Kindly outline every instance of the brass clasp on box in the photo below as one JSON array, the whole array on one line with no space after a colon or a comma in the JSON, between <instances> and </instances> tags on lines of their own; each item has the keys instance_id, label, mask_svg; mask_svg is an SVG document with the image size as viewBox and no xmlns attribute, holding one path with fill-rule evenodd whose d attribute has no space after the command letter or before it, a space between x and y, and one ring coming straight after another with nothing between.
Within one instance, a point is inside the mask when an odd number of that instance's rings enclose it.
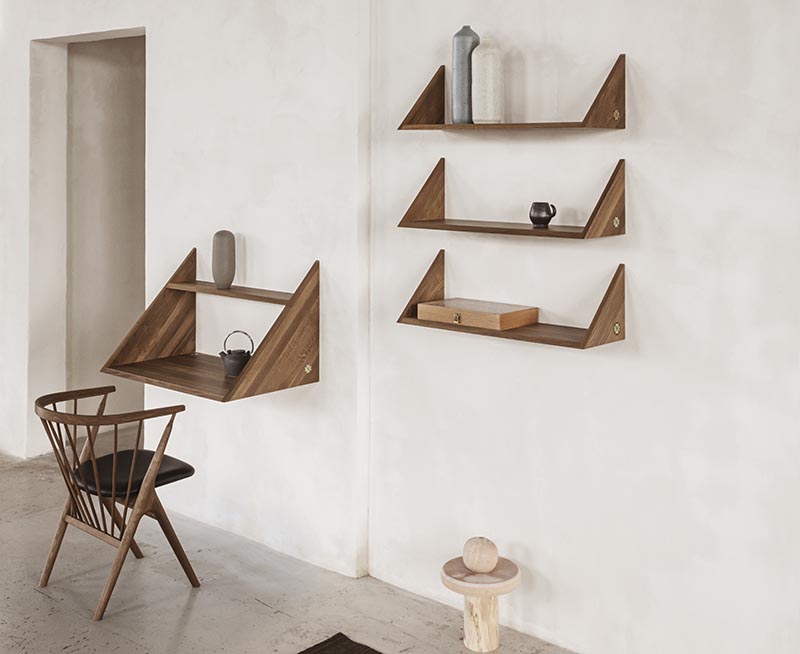
<instances>
[{"instance_id":1,"label":"brass clasp on box","mask_svg":"<svg viewBox=\"0 0 800 654\"><path fill-rule=\"evenodd\" d=\"M453 322L456 324L460 324L462 319L461 315L462 314L457 312L453 314Z\"/></svg>"},{"instance_id":2,"label":"brass clasp on box","mask_svg":"<svg viewBox=\"0 0 800 654\"><path fill-rule=\"evenodd\" d=\"M619 322L615 322L613 326L613 333L618 336L621 332L621 325Z\"/></svg>"}]
</instances>

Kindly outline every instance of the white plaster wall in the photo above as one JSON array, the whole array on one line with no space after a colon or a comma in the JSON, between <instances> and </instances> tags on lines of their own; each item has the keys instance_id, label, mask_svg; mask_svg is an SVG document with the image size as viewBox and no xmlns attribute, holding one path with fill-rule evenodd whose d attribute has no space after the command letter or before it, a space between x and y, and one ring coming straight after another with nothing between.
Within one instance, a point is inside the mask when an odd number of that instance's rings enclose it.
<instances>
[{"instance_id":1,"label":"white plaster wall","mask_svg":"<svg viewBox=\"0 0 800 654\"><path fill-rule=\"evenodd\" d=\"M9 402L3 409L11 426L4 434L5 448L22 456L35 456L51 450L47 439L29 437L42 434L41 422L30 408L37 397L51 388L67 388L67 255L67 126L68 48L65 44L32 43L30 49L29 189L28 204L21 203L25 186L12 187L5 195L8 208L17 205L15 212L4 216L3 225L10 231L25 227L27 231L22 238L3 244L11 247L2 260L3 282L9 283L9 290L4 296L9 302L9 310L4 314L0 329L15 331L20 345L10 349L10 364L2 376L3 383L9 382L9 393L0 400ZM4 177L21 183L18 164L12 156ZM25 288L27 305L18 306L16 292ZM4 120L1 129L8 126Z\"/></svg>"},{"instance_id":2,"label":"white plaster wall","mask_svg":"<svg viewBox=\"0 0 800 654\"><path fill-rule=\"evenodd\" d=\"M27 314L28 43L29 39L145 25L148 39L147 294L150 299L190 248L198 245L201 276L210 275L210 236L217 228L231 228L240 237L241 283L291 290L315 258L322 261L322 384L223 405L148 387L147 405L184 402L170 450L197 465L198 475L165 493L169 506L349 575L364 570L368 463L370 572L390 582L455 605L459 602L438 583L438 568L470 534L486 533L524 567L525 585L501 604L503 622L592 654L743 652L791 653L800 649L798 458L797 242L798 162L797 6L788 2L709 2L372 1L372 57L368 51L369 2L137 2L31 0L0 3L0 212L3 234L0 244L1 339L10 346L0 374L1 449L24 454ZM400 134L395 128L439 63L448 63L450 36L465 22L509 48L509 118L580 119L619 52L628 53L628 129L622 133ZM627 342L583 352L398 326L397 316L440 246L448 250L448 294L541 305L543 320L586 325L619 261L627 264ZM448 212L467 218L523 219L531 199L548 199L575 222L591 209L618 157L628 160L628 235L581 244L401 230L394 227L440 155L448 158ZM232 323L261 337L275 309L201 297L199 345L214 352ZM372 101L364 79L371 66Z\"/></svg>"},{"instance_id":3,"label":"white plaster wall","mask_svg":"<svg viewBox=\"0 0 800 654\"><path fill-rule=\"evenodd\" d=\"M142 313L145 305L145 36L69 44L68 49L67 131L67 291L66 358L67 388L88 388L108 384L108 377L99 372L102 366ZM119 412L141 410L144 403L144 389L141 383L115 378L116 393L109 400L107 411Z\"/></svg>"},{"instance_id":4,"label":"white plaster wall","mask_svg":"<svg viewBox=\"0 0 800 654\"><path fill-rule=\"evenodd\" d=\"M797 118L798 4L774 0L759 3L731 2L465 0L441 2L376 2L373 68L372 426L370 569L372 575L459 607L459 598L439 585L437 568L472 534L487 534L525 570L523 587L500 604L503 622L591 654L632 654L794 652L800 650L800 545L798 412L798 278L800 134ZM581 119L619 52L628 54L628 130L597 133L535 132L479 134L397 132L397 126L439 64L449 63L451 35L464 24L493 37L509 54L510 119ZM540 305L542 320L587 326L618 262L627 264L627 341L585 352L395 325L398 315L440 247L447 250L447 295ZM627 158L627 236L590 242L570 242L396 229L397 223L440 156L447 157L447 212L456 218L524 220L532 199L553 201L570 220L590 212L618 158Z\"/></svg>"},{"instance_id":5,"label":"white plaster wall","mask_svg":"<svg viewBox=\"0 0 800 654\"><path fill-rule=\"evenodd\" d=\"M0 340L8 345L6 363L0 376L0 412L7 428L0 430L0 448L19 457L25 455L25 436L27 428L28 306L28 259L27 255L29 220L28 197L19 187L27 188L28 173L28 128L38 117L29 115L30 104L26 97L29 48L25 46L14 56L13 34L19 24L17 13L8 1L4 0L0 4L0 77L3 81L3 91L0 95L0 171L0 227L4 235L0 239L0 297L2 301L2 318L0 322Z\"/></svg>"},{"instance_id":6,"label":"white plaster wall","mask_svg":"<svg viewBox=\"0 0 800 654\"><path fill-rule=\"evenodd\" d=\"M150 300L192 247L199 247L199 275L210 279L210 244L214 231L227 227L239 235L241 259L237 283L292 291L316 258L322 262L322 383L225 405L148 388L146 404L186 403L188 409L178 420L169 449L198 468L196 476L163 494L170 507L345 574L362 574L366 567L367 404L365 335L367 331L368 135L369 5L361 0L339 2L309 1L117 2L35 0L0 4L0 77L3 83L0 128L0 209L2 216L0 275L1 335L9 350L0 374L0 407L6 428L0 431L0 448L16 454L31 453L35 430L26 435L25 422L32 408L26 399L28 304L29 53L31 40L144 26L147 32L147 296ZM259 339L277 314L270 306L249 307L221 298L201 298L199 348L216 353L227 331L244 327Z\"/></svg>"}]
</instances>

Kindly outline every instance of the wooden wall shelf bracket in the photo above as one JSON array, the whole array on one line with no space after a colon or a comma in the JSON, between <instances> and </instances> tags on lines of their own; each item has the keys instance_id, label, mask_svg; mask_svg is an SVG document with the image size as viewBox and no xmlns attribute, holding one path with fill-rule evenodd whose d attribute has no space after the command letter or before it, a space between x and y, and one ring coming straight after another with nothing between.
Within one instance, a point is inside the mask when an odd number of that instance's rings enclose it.
<instances>
[{"instance_id":1,"label":"wooden wall shelf bracket","mask_svg":"<svg viewBox=\"0 0 800 654\"><path fill-rule=\"evenodd\" d=\"M445 159L441 158L397 226L407 228L499 234L516 236L585 239L619 235L625 234L625 161L620 159L585 226L551 225L546 228L534 228L530 223L445 219Z\"/></svg>"},{"instance_id":2,"label":"wooden wall shelf bracket","mask_svg":"<svg viewBox=\"0 0 800 654\"><path fill-rule=\"evenodd\" d=\"M518 129L624 129L626 117L625 87L626 83L625 54L620 54L605 81L582 121L564 122L497 123L485 124L459 124L445 123L445 66L441 65L398 128L402 130L436 130L459 131Z\"/></svg>"},{"instance_id":3,"label":"wooden wall shelf bracket","mask_svg":"<svg viewBox=\"0 0 800 654\"><path fill-rule=\"evenodd\" d=\"M445 299L445 251L441 249L398 319L398 323L459 332L580 349L585 349L619 341L625 340L625 268L623 264L619 265L595 314L588 328L581 328L543 323L538 323L514 329L499 331L455 324L424 321L417 319L417 305L422 302L428 302Z\"/></svg>"},{"instance_id":4,"label":"wooden wall shelf bracket","mask_svg":"<svg viewBox=\"0 0 800 654\"><path fill-rule=\"evenodd\" d=\"M234 286L220 291L213 284L196 280L196 250L193 249L164 286L102 368L102 372L222 402L240 399L319 381L319 261L314 263L294 293ZM225 377L220 357L196 352L196 293L205 293L233 298L284 305L284 308L238 377Z\"/></svg>"}]
</instances>

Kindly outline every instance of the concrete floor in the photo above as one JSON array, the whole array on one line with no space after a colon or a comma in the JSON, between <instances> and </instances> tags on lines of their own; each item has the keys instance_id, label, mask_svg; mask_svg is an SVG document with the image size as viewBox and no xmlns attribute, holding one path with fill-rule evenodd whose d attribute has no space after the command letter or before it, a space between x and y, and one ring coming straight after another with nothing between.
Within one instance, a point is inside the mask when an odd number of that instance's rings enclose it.
<instances>
[{"instance_id":1,"label":"concrete floor","mask_svg":"<svg viewBox=\"0 0 800 654\"><path fill-rule=\"evenodd\" d=\"M173 514L173 523L203 584L198 590L192 590L154 520L144 519L136 537L146 557L140 561L129 556L103 621L96 624L91 618L116 550L70 527L47 589L37 589L38 578L55 529L65 491L52 457L23 461L0 456L0 653L118 653L124 654L229 653L235 654L260 653L295 654L339 631L385 654L463 654L460 612L369 578L354 580L284 556L254 542ZM500 654L569 654L565 650L510 630L502 629Z\"/></svg>"}]
</instances>

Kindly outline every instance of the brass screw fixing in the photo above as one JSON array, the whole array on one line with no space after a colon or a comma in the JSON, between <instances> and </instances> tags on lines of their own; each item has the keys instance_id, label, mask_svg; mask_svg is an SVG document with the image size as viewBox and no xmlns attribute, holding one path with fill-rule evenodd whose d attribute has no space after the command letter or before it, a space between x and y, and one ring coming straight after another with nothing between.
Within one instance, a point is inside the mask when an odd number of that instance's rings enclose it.
<instances>
[{"instance_id":1,"label":"brass screw fixing","mask_svg":"<svg viewBox=\"0 0 800 654\"><path fill-rule=\"evenodd\" d=\"M621 332L621 325L619 322L615 322L613 326L613 331L615 335L619 335Z\"/></svg>"},{"instance_id":2,"label":"brass screw fixing","mask_svg":"<svg viewBox=\"0 0 800 654\"><path fill-rule=\"evenodd\" d=\"M459 324L461 323L461 314L459 313L454 313L453 320L454 323Z\"/></svg>"},{"instance_id":3,"label":"brass screw fixing","mask_svg":"<svg viewBox=\"0 0 800 654\"><path fill-rule=\"evenodd\" d=\"M310 373L312 371L312 367L310 364L306 364L304 369L306 374Z\"/></svg>"},{"instance_id":4,"label":"brass screw fixing","mask_svg":"<svg viewBox=\"0 0 800 654\"><path fill-rule=\"evenodd\" d=\"M619 217L617 216L615 216L612 221L613 227L615 228L619 228L621 222Z\"/></svg>"},{"instance_id":5,"label":"brass screw fixing","mask_svg":"<svg viewBox=\"0 0 800 654\"><path fill-rule=\"evenodd\" d=\"M614 120L619 120L621 115L619 110L614 110L613 115Z\"/></svg>"}]
</instances>

